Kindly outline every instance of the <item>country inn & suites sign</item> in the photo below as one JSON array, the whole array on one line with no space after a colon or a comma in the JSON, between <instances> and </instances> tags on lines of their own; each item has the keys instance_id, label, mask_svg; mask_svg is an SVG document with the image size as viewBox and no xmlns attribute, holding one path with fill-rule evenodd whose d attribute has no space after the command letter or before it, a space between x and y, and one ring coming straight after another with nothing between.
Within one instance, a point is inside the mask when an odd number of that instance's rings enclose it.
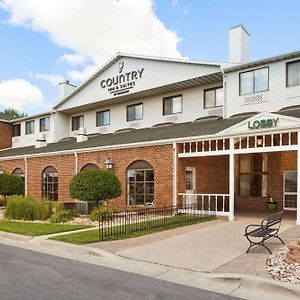
<instances>
[{"instance_id":1,"label":"country inn & suites sign","mask_svg":"<svg viewBox=\"0 0 300 300\"><path fill-rule=\"evenodd\" d=\"M259 129L270 128L277 127L277 126L279 119L280 118L267 118L269 119L265 119L250 121L248 121L248 129Z\"/></svg>"},{"instance_id":2,"label":"country inn & suites sign","mask_svg":"<svg viewBox=\"0 0 300 300\"><path fill-rule=\"evenodd\" d=\"M107 78L108 79L103 79L100 83L101 88L106 89L107 89L108 92L114 96L125 94L130 92L131 89L134 88L136 81L142 78L144 70L144 68L139 69L123 73L124 66L125 66L124 62L120 62L118 65L118 70L119 74L115 76Z\"/></svg>"}]
</instances>

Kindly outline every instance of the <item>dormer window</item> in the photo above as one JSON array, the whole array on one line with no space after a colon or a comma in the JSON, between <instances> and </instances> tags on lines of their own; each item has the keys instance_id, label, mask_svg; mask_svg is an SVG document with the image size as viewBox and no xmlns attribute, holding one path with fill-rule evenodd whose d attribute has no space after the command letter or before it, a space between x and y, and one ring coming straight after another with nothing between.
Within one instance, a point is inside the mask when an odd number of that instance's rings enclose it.
<instances>
[{"instance_id":1,"label":"dormer window","mask_svg":"<svg viewBox=\"0 0 300 300\"><path fill-rule=\"evenodd\" d=\"M16 137L21 135L21 125L20 123L18 124L14 124L13 127L13 137Z\"/></svg>"},{"instance_id":2,"label":"dormer window","mask_svg":"<svg viewBox=\"0 0 300 300\"><path fill-rule=\"evenodd\" d=\"M41 118L40 121L40 132L42 132L49 131L50 129L50 117L43 117L45 118Z\"/></svg>"},{"instance_id":3,"label":"dormer window","mask_svg":"<svg viewBox=\"0 0 300 300\"><path fill-rule=\"evenodd\" d=\"M245 72L239 74L239 83L240 95L244 95L254 93L266 91L269 89L269 68L267 67L263 67L265 68L262 68Z\"/></svg>"},{"instance_id":4,"label":"dormer window","mask_svg":"<svg viewBox=\"0 0 300 300\"><path fill-rule=\"evenodd\" d=\"M215 88L204 90L204 108L206 109L223 106L224 100L224 92L223 87L217 87Z\"/></svg>"},{"instance_id":5,"label":"dormer window","mask_svg":"<svg viewBox=\"0 0 300 300\"><path fill-rule=\"evenodd\" d=\"M25 134L27 135L36 133L35 132L35 120L29 120L31 121L27 121L25 124Z\"/></svg>"},{"instance_id":6,"label":"dormer window","mask_svg":"<svg viewBox=\"0 0 300 300\"><path fill-rule=\"evenodd\" d=\"M75 131L80 129L78 128L83 128L84 126L84 117L85 116L82 115L78 116L72 117L72 131Z\"/></svg>"}]
</instances>

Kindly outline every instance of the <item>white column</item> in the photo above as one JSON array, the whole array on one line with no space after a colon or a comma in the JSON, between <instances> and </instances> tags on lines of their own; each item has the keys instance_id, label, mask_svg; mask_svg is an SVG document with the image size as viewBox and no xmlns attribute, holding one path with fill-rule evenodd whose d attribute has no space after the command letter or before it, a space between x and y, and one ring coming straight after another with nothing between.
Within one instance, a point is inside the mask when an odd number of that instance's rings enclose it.
<instances>
[{"instance_id":1,"label":"white column","mask_svg":"<svg viewBox=\"0 0 300 300\"><path fill-rule=\"evenodd\" d=\"M297 136L297 217L296 224L299 225L300 225L300 131L298 131Z\"/></svg>"},{"instance_id":2,"label":"white column","mask_svg":"<svg viewBox=\"0 0 300 300\"><path fill-rule=\"evenodd\" d=\"M28 194L28 167L27 158L25 155L24 159L25 171L24 169L25 173L24 175L25 177L24 179L25 183L25 196L29 195Z\"/></svg>"},{"instance_id":3,"label":"white column","mask_svg":"<svg viewBox=\"0 0 300 300\"><path fill-rule=\"evenodd\" d=\"M229 217L229 221L234 221L234 194L235 190L234 179L235 181L234 174L234 139L232 138L230 138L230 145L229 164Z\"/></svg>"},{"instance_id":4,"label":"white column","mask_svg":"<svg viewBox=\"0 0 300 300\"><path fill-rule=\"evenodd\" d=\"M172 205L175 206L177 206L177 145L175 141L173 143L173 201Z\"/></svg>"}]
</instances>

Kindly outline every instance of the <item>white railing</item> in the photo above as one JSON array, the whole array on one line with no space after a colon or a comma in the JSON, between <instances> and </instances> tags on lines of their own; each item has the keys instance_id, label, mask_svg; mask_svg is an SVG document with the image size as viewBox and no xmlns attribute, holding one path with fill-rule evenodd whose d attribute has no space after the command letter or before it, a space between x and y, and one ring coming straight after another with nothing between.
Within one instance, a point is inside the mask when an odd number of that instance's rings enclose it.
<instances>
[{"instance_id":1,"label":"white railing","mask_svg":"<svg viewBox=\"0 0 300 300\"><path fill-rule=\"evenodd\" d=\"M184 193L180 193L177 195L181 198L183 207L187 206L189 207L193 206L195 210L196 210L204 214L211 214L219 216L229 216L229 194L204 194Z\"/></svg>"}]
</instances>

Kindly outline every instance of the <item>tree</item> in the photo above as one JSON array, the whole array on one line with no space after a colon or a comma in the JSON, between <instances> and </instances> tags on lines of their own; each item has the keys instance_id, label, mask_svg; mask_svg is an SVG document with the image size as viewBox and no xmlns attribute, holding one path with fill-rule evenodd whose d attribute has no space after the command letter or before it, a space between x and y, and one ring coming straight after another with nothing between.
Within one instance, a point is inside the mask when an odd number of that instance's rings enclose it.
<instances>
[{"instance_id":1,"label":"tree","mask_svg":"<svg viewBox=\"0 0 300 300\"><path fill-rule=\"evenodd\" d=\"M2 111L5 114L15 118L22 118L27 116L27 114L23 112L21 112L15 109L11 108L7 108Z\"/></svg>"},{"instance_id":2,"label":"tree","mask_svg":"<svg viewBox=\"0 0 300 300\"><path fill-rule=\"evenodd\" d=\"M96 201L98 204L98 201L104 201L116 198L120 196L122 192L121 183L118 177L111 171L103 169L91 169L89 170L80 172L73 177L70 186L70 193L73 198L78 199L84 201Z\"/></svg>"},{"instance_id":3,"label":"tree","mask_svg":"<svg viewBox=\"0 0 300 300\"><path fill-rule=\"evenodd\" d=\"M0 173L0 195L4 196L4 197L6 203L7 197L7 196L16 195L24 195L25 190L25 186L24 181L22 177L6 173L2 173L1 175Z\"/></svg>"}]
</instances>

